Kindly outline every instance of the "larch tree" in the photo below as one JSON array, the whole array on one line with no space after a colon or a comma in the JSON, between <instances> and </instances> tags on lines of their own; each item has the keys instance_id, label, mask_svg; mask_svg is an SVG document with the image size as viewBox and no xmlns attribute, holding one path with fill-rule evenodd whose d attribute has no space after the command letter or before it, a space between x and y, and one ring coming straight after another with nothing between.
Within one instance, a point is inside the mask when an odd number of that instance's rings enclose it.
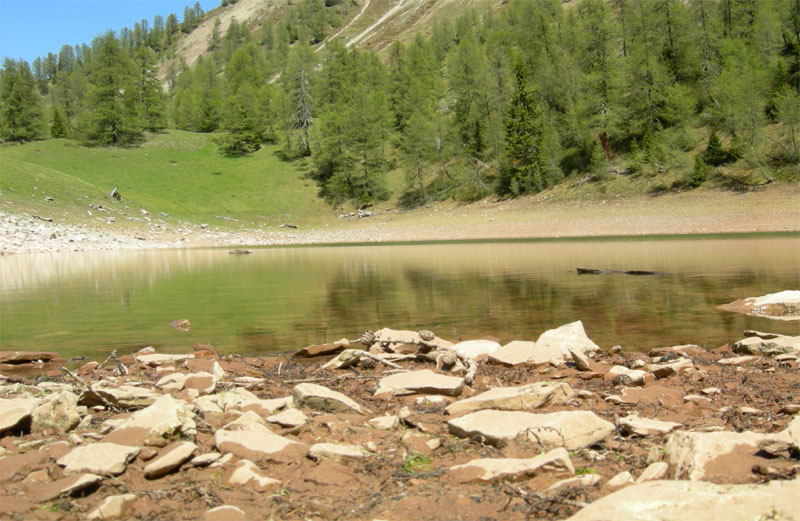
<instances>
[{"instance_id":1,"label":"larch tree","mask_svg":"<svg viewBox=\"0 0 800 521\"><path fill-rule=\"evenodd\" d=\"M43 111L40 97L33 74L28 63L5 58L0 77L0 136L4 139L12 141L27 141L40 138L43 133Z\"/></svg>"}]
</instances>

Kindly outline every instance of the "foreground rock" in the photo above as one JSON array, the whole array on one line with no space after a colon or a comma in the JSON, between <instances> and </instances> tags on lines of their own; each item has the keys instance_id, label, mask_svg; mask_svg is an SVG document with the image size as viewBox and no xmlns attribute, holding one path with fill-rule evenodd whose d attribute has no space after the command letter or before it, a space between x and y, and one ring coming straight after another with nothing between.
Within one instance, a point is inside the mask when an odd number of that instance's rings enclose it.
<instances>
[{"instance_id":1,"label":"foreground rock","mask_svg":"<svg viewBox=\"0 0 800 521\"><path fill-rule=\"evenodd\" d=\"M456 481L465 482L478 480L483 481L489 481L497 479L526 479L543 472L552 472L561 471L574 475L575 471L567 452L564 448L558 448L540 456L525 459L509 458L491 458L477 459L464 464L451 467L449 471Z\"/></svg>"},{"instance_id":2,"label":"foreground rock","mask_svg":"<svg viewBox=\"0 0 800 521\"><path fill-rule=\"evenodd\" d=\"M573 359L570 351L591 356L600 349L586 334L581 321L577 321L542 333L535 343L536 347L532 358L529 363L539 364L548 363L558 365Z\"/></svg>"},{"instance_id":3,"label":"foreground rock","mask_svg":"<svg viewBox=\"0 0 800 521\"><path fill-rule=\"evenodd\" d=\"M495 388L473 397L457 401L447 407L446 411L452 415L462 414L487 409L526 411L564 403L574 396L574 392L568 384L553 382L538 382L524 386Z\"/></svg>"},{"instance_id":4,"label":"foreground rock","mask_svg":"<svg viewBox=\"0 0 800 521\"><path fill-rule=\"evenodd\" d=\"M780 292L762 296L742 299L720 306L720 309L779 320L800 320L800 291L796 290L787 290Z\"/></svg>"},{"instance_id":5,"label":"foreground rock","mask_svg":"<svg viewBox=\"0 0 800 521\"><path fill-rule=\"evenodd\" d=\"M677 521L681 520L702 521L737 520L794 520L797 513L797 499L800 494L800 480L792 481L774 481L764 485L719 485L707 483L680 481L654 481L630 486L597 500L568 519L568 521L602 521L615 520L638 521Z\"/></svg>"},{"instance_id":6,"label":"foreground rock","mask_svg":"<svg viewBox=\"0 0 800 521\"><path fill-rule=\"evenodd\" d=\"M400 395L420 393L425 394L442 394L452 396L460 395L464 385L464 379L457 377L438 374L428 369L424 370L395 374L381 379L378 384L378 388L375 393L375 397L390 397L396 395Z\"/></svg>"},{"instance_id":7,"label":"foreground rock","mask_svg":"<svg viewBox=\"0 0 800 521\"><path fill-rule=\"evenodd\" d=\"M678 431L671 435L665 448L665 461L670 465L671 475L674 479L703 480L707 476L706 466L712 461L730 454L737 450L743 450L753 454L757 453L759 444L767 435L747 431L742 433L730 432L711 432L707 433Z\"/></svg>"},{"instance_id":8,"label":"foreground rock","mask_svg":"<svg viewBox=\"0 0 800 521\"><path fill-rule=\"evenodd\" d=\"M110 443L94 443L89 445L77 447L56 462L63 467L65 472L86 472L108 476L115 476L124 472L128 463L140 452L140 448Z\"/></svg>"},{"instance_id":9,"label":"foreground rock","mask_svg":"<svg viewBox=\"0 0 800 521\"><path fill-rule=\"evenodd\" d=\"M85 473L83 474L69 476L45 485L36 492L36 499L39 501L48 501L62 496L74 494L97 485L103 481L103 477L93 474Z\"/></svg>"},{"instance_id":10,"label":"foreground rock","mask_svg":"<svg viewBox=\"0 0 800 521\"><path fill-rule=\"evenodd\" d=\"M530 441L545 447L563 447L573 450L590 446L602 440L615 431L614 425L600 418L590 411L567 411L544 414L536 414L518 411L483 410L448 421L450 432L456 436L483 439L486 443L497 444L511 440L519 436L527 436Z\"/></svg>"},{"instance_id":11,"label":"foreground rock","mask_svg":"<svg viewBox=\"0 0 800 521\"><path fill-rule=\"evenodd\" d=\"M0 433L13 429L22 423L30 420L32 413L40 405L40 400L33 398L19 398L21 399L4 400L0 400Z\"/></svg>"},{"instance_id":12,"label":"foreground rock","mask_svg":"<svg viewBox=\"0 0 800 521\"><path fill-rule=\"evenodd\" d=\"M144 476L148 479L155 479L163 476L178 468L184 463L192 458L198 446L191 442L178 442L166 447L158 457L147 465L144 470Z\"/></svg>"},{"instance_id":13,"label":"foreground rock","mask_svg":"<svg viewBox=\"0 0 800 521\"><path fill-rule=\"evenodd\" d=\"M44 398L41 404L32 413L32 430L36 432L53 430L62 433L68 432L78 425L80 421L80 415L78 412L78 396L69 391L64 391L54 393Z\"/></svg>"},{"instance_id":14,"label":"foreground rock","mask_svg":"<svg viewBox=\"0 0 800 521\"><path fill-rule=\"evenodd\" d=\"M162 395L149 406L134 413L128 418L119 423L104 441L129 445L142 445L148 442L152 442L181 432L187 435L192 435L195 428L194 417L194 406L184 401L173 398L169 395Z\"/></svg>"}]
</instances>

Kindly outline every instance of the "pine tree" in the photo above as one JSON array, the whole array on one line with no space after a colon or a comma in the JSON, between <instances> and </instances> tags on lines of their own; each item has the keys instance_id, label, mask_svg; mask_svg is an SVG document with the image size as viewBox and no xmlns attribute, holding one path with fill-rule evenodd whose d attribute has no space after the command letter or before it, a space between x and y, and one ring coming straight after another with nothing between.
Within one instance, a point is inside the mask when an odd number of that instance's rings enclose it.
<instances>
[{"instance_id":1,"label":"pine tree","mask_svg":"<svg viewBox=\"0 0 800 521\"><path fill-rule=\"evenodd\" d=\"M99 144L110 145L122 145L129 144L141 138L142 133L141 106L139 91L133 77L131 60L122 48L112 32L108 32L96 40L96 54L90 77L92 87L89 102L91 113L91 121L89 132L91 139Z\"/></svg>"},{"instance_id":2,"label":"pine tree","mask_svg":"<svg viewBox=\"0 0 800 521\"><path fill-rule=\"evenodd\" d=\"M157 75L157 65L155 53L150 49L143 46L136 50L134 58L135 65L136 87L138 91L138 104L141 108L141 115L143 126L149 130L154 131L166 128L165 105L164 97Z\"/></svg>"},{"instance_id":3,"label":"pine tree","mask_svg":"<svg viewBox=\"0 0 800 521\"><path fill-rule=\"evenodd\" d=\"M32 72L27 62L23 61L15 61L5 57L0 78L0 137L12 141L27 141L40 138L43 132L43 112L40 98Z\"/></svg>"},{"instance_id":4,"label":"pine tree","mask_svg":"<svg viewBox=\"0 0 800 521\"><path fill-rule=\"evenodd\" d=\"M506 120L505 162L500 181L500 192L516 196L539 191L545 187L545 182L542 145L542 113L535 96L527 90L528 75L526 66L521 62L517 62L515 69L516 90L509 105Z\"/></svg>"},{"instance_id":5,"label":"pine tree","mask_svg":"<svg viewBox=\"0 0 800 521\"><path fill-rule=\"evenodd\" d=\"M50 136L53 138L62 138L67 136L68 131L65 119L66 119L62 111L59 107L54 107L52 111L52 121L50 125Z\"/></svg>"}]
</instances>

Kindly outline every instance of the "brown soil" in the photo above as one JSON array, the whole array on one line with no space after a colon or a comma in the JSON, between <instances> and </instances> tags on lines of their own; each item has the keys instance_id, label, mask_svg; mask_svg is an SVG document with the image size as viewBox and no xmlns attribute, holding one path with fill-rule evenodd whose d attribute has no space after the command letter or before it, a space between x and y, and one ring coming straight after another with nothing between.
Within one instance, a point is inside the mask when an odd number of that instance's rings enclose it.
<instances>
[{"instance_id":1,"label":"brown soil","mask_svg":"<svg viewBox=\"0 0 800 521\"><path fill-rule=\"evenodd\" d=\"M9 451L0 464L0 513L4 519L81 520L107 496L134 492L138 497L132 515L134 519L198 519L207 509L224 504L240 507L249 519L346 520L484 520L563 519L576 511L581 502L591 502L611 492L606 486L574 488L548 494L547 487L568 475L550 472L520 482L464 483L458 475L445 472L449 467L482 457L534 457L543 449L525 439L497 447L449 435L444 403L416 402L417 395L376 400L372 394L386 367L329 372L317 370L327 359L313 358L305 361L284 356L249 358L230 356L219 359L229 382L239 376L258 376L264 379L250 389L262 399L289 396L298 381L313 381L344 393L372 411L373 416L396 413L405 405L412 413L400 428L384 431L365 426L367 417L355 414L329 414L303 408L310 421L300 428L275 432L308 444L323 442L358 444L372 443L375 455L361 462L341 463L300 458L284 463L259 463L263 473L282 482L279 488L266 492L226 485L236 460L219 469L186 467L154 481L143 478L144 457L152 457L157 447L147 449L122 474L79 496L36 502L49 483L66 477L54 460L65 452L65 444L52 445L68 435L18 431L0 438L0 445ZM660 379L642 388L618 388L600 373L612 365L628 365L646 356L641 353L601 354L596 359L597 372L581 372L571 365L559 369L527 366L510 368L481 363L474 383L461 398L498 386L511 386L545 380L565 381L576 391L591 390L596 396L546 408L542 413L563 410L590 410L608 421L634 412L643 417L680 422L687 431L717 426L734 431L776 432L785 428L791 417L781 407L800 402L800 361L778 363L768 358L743 366L720 366L715 361L732 353L726 345L717 350L697 352L692 356L697 372ZM617 432L593 448L569 453L577 472L601 474L603 483L625 469L637 477L650 462L661 459L667 436L626 437ZM768 459L751 450L737 449L734 454L711 462L707 468L712 482L751 483L766 481L766 476L752 471L756 465L771 466L789 477L797 471L796 461ZM46 378L38 367L20 365L1 389L2 397L13 397L42 380L65 381L58 371L47 371L55 377ZM214 451L212 432L235 417L232 413L207 414L198 424L198 454ZM76 433L91 437L105 419L124 416L97 407L90 426ZM699 394L707 387L719 387L710 404L683 403L684 395ZM156 370L133 364L131 376L118 380L156 381ZM187 371L209 368L215 355L206 350L208 358L193 360L177 369ZM86 366L84 379L113 378L115 370L108 366L92 376ZM615 405L601 398L608 395L622 396L626 404ZM760 409L759 415L737 412L740 405ZM421 369L428 364L404 361L404 368ZM432 450L423 442L436 438L442 445ZM221 383L217 392L233 384ZM403 437L418 432L418 439Z\"/></svg>"}]
</instances>

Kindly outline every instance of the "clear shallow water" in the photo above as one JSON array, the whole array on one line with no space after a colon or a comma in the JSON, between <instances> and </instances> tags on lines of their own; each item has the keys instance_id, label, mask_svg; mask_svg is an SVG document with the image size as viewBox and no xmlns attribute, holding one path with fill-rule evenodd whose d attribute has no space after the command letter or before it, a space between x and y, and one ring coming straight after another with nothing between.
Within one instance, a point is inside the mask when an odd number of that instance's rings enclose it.
<instances>
[{"instance_id":1,"label":"clear shallow water","mask_svg":"<svg viewBox=\"0 0 800 521\"><path fill-rule=\"evenodd\" d=\"M149 345L168 351L190 351L194 342L210 343L225 352L242 354L293 350L308 344L358 337L365 328L430 329L449 340L494 337L503 343L514 339L535 340L542 331L581 319L589 336L603 348L618 344L638 350L693 342L710 347L737 340L745 328L800 335L800 324L738 315L715 308L738 298L800 288L800 234L775 236L532 241L254 249L251 255L230 255L222 249L0 256L0 349L53 350L68 356L104 357L114 347L125 353ZM621 270L639 269L666 272L657 276L603 275L576 275L575 267ZM194 327L185 333L171 329L171 320L188 318Z\"/></svg>"}]
</instances>

